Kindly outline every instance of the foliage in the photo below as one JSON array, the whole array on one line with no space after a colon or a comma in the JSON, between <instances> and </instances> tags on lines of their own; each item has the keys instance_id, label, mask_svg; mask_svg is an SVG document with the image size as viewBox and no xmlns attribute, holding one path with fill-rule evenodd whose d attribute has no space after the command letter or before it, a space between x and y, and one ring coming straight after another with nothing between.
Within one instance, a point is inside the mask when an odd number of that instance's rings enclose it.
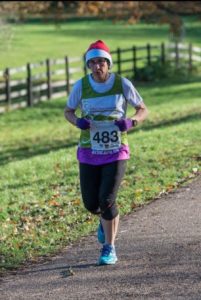
<instances>
[{"instance_id":1,"label":"foliage","mask_svg":"<svg viewBox=\"0 0 201 300\"><path fill-rule=\"evenodd\" d=\"M199 14L201 11L201 3L198 1L185 1L181 3L180 1L105 1L28 1L30 2L22 1L14 1L10 2L4 1L0 5L0 12L9 14L11 13L15 19L23 20L35 15L41 14L45 19L49 16L54 19L57 23L61 20L65 19L70 16L94 16L105 19L112 19L115 21L125 20L129 23L136 23L142 19L147 21L151 20L156 23L166 23L170 25L170 33L172 33L173 39L179 40L184 30L182 21L179 15L186 14Z\"/></svg>"},{"instance_id":2,"label":"foliage","mask_svg":"<svg viewBox=\"0 0 201 300\"><path fill-rule=\"evenodd\" d=\"M141 81L159 81L163 79L167 79L172 81L177 80L177 81L182 79L183 80L188 78L189 77L197 74L197 68L194 66L190 73L189 70L188 64L181 64L181 63L176 67L174 63L169 61L162 63L161 60L156 60L158 61L153 62L149 65L137 69L134 78L134 80Z\"/></svg>"}]
</instances>

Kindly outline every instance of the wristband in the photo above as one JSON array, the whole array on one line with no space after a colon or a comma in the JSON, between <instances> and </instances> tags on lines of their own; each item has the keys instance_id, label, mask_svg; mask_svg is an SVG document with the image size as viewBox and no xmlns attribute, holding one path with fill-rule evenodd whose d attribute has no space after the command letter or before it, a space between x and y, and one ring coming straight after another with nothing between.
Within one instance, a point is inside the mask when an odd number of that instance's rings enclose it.
<instances>
[{"instance_id":1,"label":"wristband","mask_svg":"<svg viewBox=\"0 0 201 300\"><path fill-rule=\"evenodd\" d=\"M136 119L132 119L132 126L134 127L138 125L138 121Z\"/></svg>"}]
</instances>

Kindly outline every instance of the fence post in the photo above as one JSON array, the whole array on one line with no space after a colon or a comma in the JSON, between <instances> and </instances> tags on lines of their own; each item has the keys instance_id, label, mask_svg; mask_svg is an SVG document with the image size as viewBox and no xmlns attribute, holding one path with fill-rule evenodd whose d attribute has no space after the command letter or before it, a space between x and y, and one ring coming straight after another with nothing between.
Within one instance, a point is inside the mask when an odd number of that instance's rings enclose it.
<instances>
[{"instance_id":1,"label":"fence post","mask_svg":"<svg viewBox=\"0 0 201 300\"><path fill-rule=\"evenodd\" d=\"M32 90L32 85L31 70L31 64L29 63L27 63L27 106L31 107L33 105Z\"/></svg>"},{"instance_id":2,"label":"fence post","mask_svg":"<svg viewBox=\"0 0 201 300\"><path fill-rule=\"evenodd\" d=\"M164 64L165 62L165 47L164 43L161 43L161 63Z\"/></svg>"},{"instance_id":3,"label":"fence post","mask_svg":"<svg viewBox=\"0 0 201 300\"><path fill-rule=\"evenodd\" d=\"M192 45L190 42L188 50L189 54L189 74L192 70Z\"/></svg>"},{"instance_id":4,"label":"fence post","mask_svg":"<svg viewBox=\"0 0 201 300\"><path fill-rule=\"evenodd\" d=\"M176 70L178 68L179 64L179 49L177 41L175 44L175 64Z\"/></svg>"},{"instance_id":5,"label":"fence post","mask_svg":"<svg viewBox=\"0 0 201 300\"><path fill-rule=\"evenodd\" d=\"M4 74L6 86L5 85L6 97L6 101L8 105L11 105L11 94L10 79L10 69L8 68L6 68Z\"/></svg>"},{"instance_id":6,"label":"fence post","mask_svg":"<svg viewBox=\"0 0 201 300\"><path fill-rule=\"evenodd\" d=\"M70 92L70 78L69 65L69 61L68 56L65 56L65 63L66 77L67 90L67 94L71 93Z\"/></svg>"},{"instance_id":7,"label":"fence post","mask_svg":"<svg viewBox=\"0 0 201 300\"><path fill-rule=\"evenodd\" d=\"M147 64L150 65L151 63L151 48L150 44L147 44Z\"/></svg>"},{"instance_id":8,"label":"fence post","mask_svg":"<svg viewBox=\"0 0 201 300\"><path fill-rule=\"evenodd\" d=\"M121 75L121 49L119 48L117 48L117 62L118 74Z\"/></svg>"},{"instance_id":9,"label":"fence post","mask_svg":"<svg viewBox=\"0 0 201 300\"><path fill-rule=\"evenodd\" d=\"M135 46L132 47L133 57L133 79L135 75L137 70L137 51L135 50L137 50Z\"/></svg>"},{"instance_id":10,"label":"fence post","mask_svg":"<svg viewBox=\"0 0 201 300\"><path fill-rule=\"evenodd\" d=\"M84 76L88 75L87 74L87 68L85 58L85 53L83 56L83 64Z\"/></svg>"},{"instance_id":11,"label":"fence post","mask_svg":"<svg viewBox=\"0 0 201 300\"><path fill-rule=\"evenodd\" d=\"M47 76L47 95L48 99L50 99L52 95L52 91L51 80L51 76L50 63L50 59L46 59Z\"/></svg>"}]
</instances>

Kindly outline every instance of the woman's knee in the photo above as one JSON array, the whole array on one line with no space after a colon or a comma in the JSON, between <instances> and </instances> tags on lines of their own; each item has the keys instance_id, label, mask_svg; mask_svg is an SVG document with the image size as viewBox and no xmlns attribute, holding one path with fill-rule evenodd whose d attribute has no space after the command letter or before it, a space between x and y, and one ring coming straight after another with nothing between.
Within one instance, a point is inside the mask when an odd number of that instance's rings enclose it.
<instances>
[{"instance_id":1,"label":"woman's knee","mask_svg":"<svg viewBox=\"0 0 201 300\"><path fill-rule=\"evenodd\" d=\"M88 203L84 203L85 208L91 213L97 215L101 213L101 212L100 208L93 205L91 205Z\"/></svg>"},{"instance_id":2,"label":"woman's knee","mask_svg":"<svg viewBox=\"0 0 201 300\"><path fill-rule=\"evenodd\" d=\"M119 213L118 208L116 203L115 202L113 203L112 204L105 207L102 207L101 210L101 215L103 219L108 220L109 220L109 221L114 219Z\"/></svg>"}]
</instances>

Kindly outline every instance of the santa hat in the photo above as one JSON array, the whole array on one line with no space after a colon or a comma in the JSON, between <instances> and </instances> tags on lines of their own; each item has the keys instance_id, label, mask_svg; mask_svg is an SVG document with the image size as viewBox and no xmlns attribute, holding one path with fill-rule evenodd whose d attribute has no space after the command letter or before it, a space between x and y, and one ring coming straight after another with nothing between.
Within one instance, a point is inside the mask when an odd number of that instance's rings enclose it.
<instances>
[{"instance_id":1,"label":"santa hat","mask_svg":"<svg viewBox=\"0 0 201 300\"><path fill-rule=\"evenodd\" d=\"M102 40L99 40L91 44L85 54L85 59L87 66L89 60L94 58L101 57L108 59L109 63L109 66L111 69L112 65L112 58L110 53L110 49L108 47Z\"/></svg>"}]
</instances>

